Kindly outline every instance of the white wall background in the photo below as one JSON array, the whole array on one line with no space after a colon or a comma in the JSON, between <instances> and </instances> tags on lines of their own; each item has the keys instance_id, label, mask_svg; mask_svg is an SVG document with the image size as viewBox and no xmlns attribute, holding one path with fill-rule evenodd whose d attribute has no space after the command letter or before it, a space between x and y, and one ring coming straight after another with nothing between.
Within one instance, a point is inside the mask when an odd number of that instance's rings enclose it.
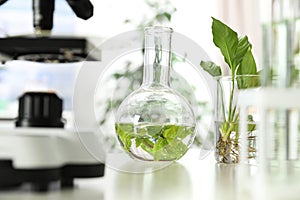
<instances>
[{"instance_id":1,"label":"white wall background","mask_svg":"<svg viewBox=\"0 0 300 200\"><path fill-rule=\"evenodd\" d=\"M94 35L104 37L110 37L116 35L125 31L134 29L135 27L131 25L126 25L123 23L125 19L131 19L138 22L145 16L149 15L150 11L143 0L126 0L128 1L116 0L104 1L94 0L93 3L95 7L95 13L93 18L88 21L84 21L79 19L75 19L76 23L76 32L85 35ZM214 48L211 35L211 16L215 16L217 12L217 7L214 0L206 1L208 0L172 0L171 2L177 9L172 18L172 21L170 25L174 30L192 39L209 52L210 56L213 56Z\"/></svg>"}]
</instances>

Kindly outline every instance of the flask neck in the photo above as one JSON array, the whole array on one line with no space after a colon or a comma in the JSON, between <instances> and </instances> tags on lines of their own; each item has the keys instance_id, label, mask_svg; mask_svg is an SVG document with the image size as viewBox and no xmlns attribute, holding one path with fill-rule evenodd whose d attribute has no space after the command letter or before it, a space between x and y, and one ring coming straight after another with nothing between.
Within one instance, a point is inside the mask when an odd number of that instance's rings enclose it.
<instances>
[{"instance_id":1,"label":"flask neck","mask_svg":"<svg viewBox=\"0 0 300 200\"><path fill-rule=\"evenodd\" d=\"M144 64L144 68L143 81L142 85L170 86L170 77L171 55L171 41L172 29L163 27L151 27L145 29L145 41Z\"/></svg>"}]
</instances>

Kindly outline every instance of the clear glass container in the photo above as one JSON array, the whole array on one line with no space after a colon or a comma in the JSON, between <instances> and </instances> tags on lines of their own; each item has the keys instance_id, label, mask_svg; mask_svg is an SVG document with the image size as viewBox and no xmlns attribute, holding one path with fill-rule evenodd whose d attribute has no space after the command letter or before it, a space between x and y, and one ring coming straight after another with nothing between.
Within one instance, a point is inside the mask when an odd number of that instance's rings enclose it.
<instances>
[{"instance_id":1,"label":"clear glass container","mask_svg":"<svg viewBox=\"0 0 300 200\"><path fill-rule=\"evenodd\" d=\"M143 160L152 161L170 161L179 159L185 154L195 138L195 128L196 122L194 114L187 100L182 96L170 87L171 50L171 41L172 29L164 27L149 27L145 29L144 69L142 86L125 98L119 107L116 116L116 123L115 127L119 141L125 151L129 153L132 157Z\"/></svg>"},{"instance_id":2,"label":"clear glass container","mask_svg":"<svg viewBox=\"0 0 300 200\"><path fill-rule=\"evenodd\" d=\"M239 96L238 96L240 92L251 91L258 91L260 83L260 75L236 75L233 79L232 76L224 76L216 77L217 87L216 93L215 120L215 158L218 163L229 163L227 164L239 163L240 159L241 148L247 148L248 155L247 156L248 161L253 162L256 158L256 146L257 128L256 124L258 120L257 112L255 107L248 109L246 122L247 129L245 134L247 135L247 143L245 147L241 145L241 137L239 123L240 123ZM242 87L246 83L247 87Z\"/></svg>"},{"instance_id":3,"label":"clear glass container","mask_svg":"<svg viewBox=\"0 0 300 200\"><path fill-rule=\"evenodd\" d=\"M267 0L262 5L262 9L267 11L263 19L262 29L263 31L263 64L264 68L262 72L264 85L266 89L273 89L273 91L266 91L271 94L273 92L278 94L275 101L281 101L281 104L275 106L270 108L266 107L262 107L262 112L265 112L267 116L262 126L267 128L261 132L265 137L266 143L269 147L267 150L268 159L275 163L280 163L293 161L300 165L300 125L300 109L299 104L295 104L292 100L297 99L297 93L300 92L300 16L300 0ZM291 95L291 98L285 99L282 94L287 92L286 96Z\"/></svg>"},{"instance_id":4,"label":"clear glass container","mask_svg":"<svg viewBox=\"0 0 300 200\"><path fill-rule=\"evenodd\" d=\"M263 43L262 47L263 53L263 69L262 73L263 77L263 86L277 88L300 88L300 48L300 42L299 38L300 34L300 0L266 0L261 2L262 12L262 35Z\"/></svg>"}]
</instances>

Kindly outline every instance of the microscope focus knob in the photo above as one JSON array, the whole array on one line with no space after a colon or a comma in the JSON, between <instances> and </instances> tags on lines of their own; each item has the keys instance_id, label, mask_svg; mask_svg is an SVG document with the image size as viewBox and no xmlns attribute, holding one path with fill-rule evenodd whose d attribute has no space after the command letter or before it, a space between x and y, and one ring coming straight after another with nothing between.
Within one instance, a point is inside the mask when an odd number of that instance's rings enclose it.
<instances>
[{"instance_id":1,"label":"microscope focus knob","mask_svg":"<svg viewBox=\"0 0 300 200\"><path fill-rule=\"evenodd\" d=\"M16 122L16 127L52 127L63 128L64 124L62 121L62 107L63 101L55 93L45 92L25 92L19 99L19 107L18 118Z\"/></svg>"}]
</instances>

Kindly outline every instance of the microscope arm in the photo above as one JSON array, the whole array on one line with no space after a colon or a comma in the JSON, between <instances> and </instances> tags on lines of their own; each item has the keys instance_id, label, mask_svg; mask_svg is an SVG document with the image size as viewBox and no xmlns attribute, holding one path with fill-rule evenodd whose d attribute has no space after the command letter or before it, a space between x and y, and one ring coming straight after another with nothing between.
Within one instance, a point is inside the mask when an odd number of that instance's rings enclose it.
<instances>
[{"instance_id":1,"label":"microscope arm","mask_svg":"<svg viewBox=\"0 0 300 200\"><path fill-rule=\"evenodd\" d=\"M86 20L93 16L93 7L92 3L88 0L67 0L67 2L72 9L76 16L82 19Z\"/></svg>"}]
</instances>

